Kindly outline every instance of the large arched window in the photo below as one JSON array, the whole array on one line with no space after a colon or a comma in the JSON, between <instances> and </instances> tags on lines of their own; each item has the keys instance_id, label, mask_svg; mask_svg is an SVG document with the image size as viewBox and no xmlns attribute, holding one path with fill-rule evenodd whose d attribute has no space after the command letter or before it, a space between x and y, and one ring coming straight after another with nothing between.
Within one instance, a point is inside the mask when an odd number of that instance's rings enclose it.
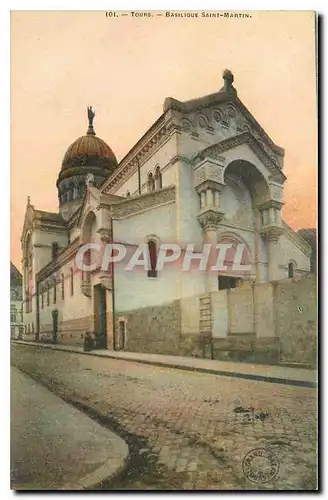
<instances>
[{"instance_id":1,"label":"large arched window","mask_svg":"<svg viewBox=\"0 0 328 500\"><path fill-rule=\"evenodd\" d=\"M47 295L47 306L51 305L50 304L50 291L49 282L47 285L47 293L46 291Z\"/></svg>"},{"instance_id":2,"label":"large arched window","mask_svg":"<svg viewBox=\"0 0 328 500\"><path fill-rule=\"evenodd\" d=\"M44 291L43 286L40 287L41 301L41 308L44 308Z\"/></svg>"},{"instance_id":3,"label":"large arched window","mask_svg":"<svg viewBox=\"0 0 328 500\"><path fill-rule=\"evenodd\" d=\"M288 278L294 278L295 274L295 266L293 262L290 262L288 265Z\"/></svg>"},{"instance_id":4,"label":"large arched window","mask_svg":"<svg viewBox=\"0 0 328 500\"><path fill-rule=\"evenodd\" d=\"M157 248L156 241L154 240L149 240L148 242L148 246L150 261L150 270L147 271L147 276L152 278L156 278L157 276L156 263L157 265Z\"/></svg>"},{"instance_id":5,"label":"large arched window","mask_svg":"<svg viewBox=\"0 0 328 500\"><path fill-rule=\"evenodd\" d=\"M161 189L162 187L162 176L159 165L158 167L157 165L155 173L155 188L157 189Z\"/></svg>"},{"instance_id":6,"label":"large arched window","mask_svg":"<svg viewBox=\"0 0 328 500\"><path fill-rule=\"evenodd\" d=\"M153 175L152 172L149 172L148 176L148 180L147 185L148 192L154 191L155 189L155 180Z\"/></svg>"}]
</instances>

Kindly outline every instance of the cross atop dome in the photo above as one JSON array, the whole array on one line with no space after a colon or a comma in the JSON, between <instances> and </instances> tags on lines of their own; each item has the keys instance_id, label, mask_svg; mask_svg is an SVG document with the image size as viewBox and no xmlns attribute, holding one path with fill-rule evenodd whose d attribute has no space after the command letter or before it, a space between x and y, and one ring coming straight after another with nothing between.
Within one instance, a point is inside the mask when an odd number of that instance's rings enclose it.
<instances>
[{"instance_id":1,"label":"cross atop dome","mask_svg":"<svg viewBox=\"0 0 328 500\"><path fill-rule=\"evenodd\" d=\"M93 122L95 115L95 113L91 106L88 106L87 109L88 118L89 122L89 126L87 131L87 135L96 135L93 126Z\"/></svg>"}]
</instances>

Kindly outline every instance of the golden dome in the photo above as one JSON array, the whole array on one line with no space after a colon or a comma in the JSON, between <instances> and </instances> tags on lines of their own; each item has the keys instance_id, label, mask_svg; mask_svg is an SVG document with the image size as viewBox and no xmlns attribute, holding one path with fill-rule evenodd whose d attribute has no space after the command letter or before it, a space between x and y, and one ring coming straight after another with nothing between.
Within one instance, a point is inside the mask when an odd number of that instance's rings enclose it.
<instances>
[{"instance_id":1,"label":"golden dome","mask_svg":"<svg viewBox=\"0 0 328 500\"><path fill-rule=\"evenodd\" d=\"M95 162L97 164L101 163L103 167L110 168L117 165L117 160L111 148L101 139L93 135L84 135L75 140L68 148L62 163L62 168L74 166L81 166Z\"/></svg>"},{"instance_id":2,"label":"golden dome","mask_svg":"<svg viewBox=\"0 0 328 500\"><path fill-rule=\"evenodd\" d=\"M58 176L56 185L58 190L59 206L62 216L66 219L71 216L81 203L83 199L86 187L86 180L91 173L94 180L94 185L98 187L113 173L118 164L115 155L109 146L101 139L96 136L93 126L93 121L95 114L91 106L87 108L88 114L89 126L86 135L80 137L73 142L67 150L63 159L61 169Z\"/></svg>"}]
</instances>

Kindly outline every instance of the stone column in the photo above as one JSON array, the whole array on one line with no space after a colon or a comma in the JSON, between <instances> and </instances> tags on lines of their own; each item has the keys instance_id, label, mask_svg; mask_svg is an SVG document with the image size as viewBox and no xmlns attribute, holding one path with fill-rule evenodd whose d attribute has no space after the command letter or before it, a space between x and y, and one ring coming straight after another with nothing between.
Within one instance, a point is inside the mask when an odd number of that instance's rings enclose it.
<instances>
[{"instance_id":1,"label":"stone column","mask_svg":"<svg viewBox=\"0 0 328 500\"><path fill-rule=\"evenodd\" d=\"M277 224L281 225L282 221L281 215L281 211L280 209L276 209L276 220Z\"/></svg>"},{"instance_id":2,"label":"stone column","mask_svg":"<svg viewBox=\"0 0 328 500\"><path fill-rule=\"evenodd\" d=\"M267 237L268 258L268 277L269 281L273 281L275 278L275 253L277 250L277 241L276 239L271 237Z\"/></svg>"},{"instance_id":3,"label":"stone column","mask_svg":"<svg viewBox=\"0 0 328 500\"><path fill-rule=\"evenodd\" d=\"M198 215L198 220L204 232L204 243L212 245L211 255L216 255L217 233L220 223L223 217L223 212L216 209L211 209ZM212 264L208 264L208 267L206 279L206 292L209 293L217 290L217 275L209 270Z\"/></svg>"},{"instance_id":4,"label":"stone column","mask_svg":"<svg viewBox=\"0 0 328 500\"><path fill-rule=\"evenodd\" d=\"M220 194L218 190L217 189L214 193L214 204L215 208L219 208L220 206Z\"/></svg>"},{"instance_id":5,"label":"stone column","mask_svg":"<svg viewBox=\"0 0 328 500\"><path fill-rule=\"evenodd\" d=\"M110 207L106 205L101 205L98 207L99 213L99 219L97 219L97 232L100 236L100 241L103 242L109 242L112 240L111 229L111 222Z\"/></svg>"},{"instance_id":6,"label":"stone column","mask_svg":"<svg viewBox=\"0 0 328 500\"><path fill-rule=\"evenodd\" d=\"M200 194L200 203L201 209L205 208L206 204L206 195L205 191L202 191Z\"/></svg>"},{"instance_id":7,"label":"stone column","mask_svg":"<svg viewBox=\"0 0 328 500\"><path fill-rule=\"evenodd\" d=\"M272 207L270 207L269 210L269 223L271 224L275 224L275 209Z\"/></svg>"},{"instance_id":8,"label":"stone column","mask_svg":"<svg viewBox=\"0 0 328 500\"><path fill-rule=\"evenodd\" d=\"M258 208L263 214L263 219L260 228L260 233L267 243L268 253L268 275L269 281L274 281L279 278L278 269L278 263L276 255L279 251L278 243L280 235L283 233L283 229L281 219L281 209L282 203L276 201L271 199L262 204Z\"/></svg>"},{"instance_id":9,"label":"stone column","mask_svg":"<svg viewBox=\"0 0 328 500\"><path fill-rule=\"evenodd\" d=\"M213 192L211 188L207 188L206 195L206 206L209 207L213 207L214 203Z\"/></svg>"},{"instance_id":10,"label":"stone column","mask_svg":"<svg viewBox=\"0 0 328 500\"><path fill-rule=\"evenodd\" d=\"M278 279L277 270L277 255L279 251L279 238L282 231L275 230L273 227L270 232L269 230L266 235L266 238L268 246L268 275L269 281L274 281Z\"/></svg>"}]
</instances>

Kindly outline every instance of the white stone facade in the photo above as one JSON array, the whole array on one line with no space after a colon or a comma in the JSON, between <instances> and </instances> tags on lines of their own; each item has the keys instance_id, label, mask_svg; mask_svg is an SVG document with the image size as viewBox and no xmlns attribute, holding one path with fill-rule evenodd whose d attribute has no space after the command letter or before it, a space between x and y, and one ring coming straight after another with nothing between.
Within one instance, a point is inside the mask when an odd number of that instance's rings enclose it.
<instances>
[{"instance_id":1,"label":"white stone facade","mask_svg":"<svg viewBox=\"0 0 328 500\"><path fill-rule=\"evenodd\" d=\"M183 272L179 261L150 276L143 270L128 272L118 265L111 276L99 270L86 276L76 269L75 256L79 246L89 241L122 243L132 248L153 239L158 247L162 243L177 244L184 248L191 243L197 248L208 242L215 244L225 241L244 244L248 253L251 270L245 277L232 272L231 278L248 286L302 276L310 272L310 247L282 221L281 215L284 180L283 167L284 151L272 141L238 98L234 87L225 85L221 92L183 103L170 98L165 101L163 114L130 151L99 189L89 185L79 209L66 222L58 215L39 211L28 203L22 238L24 278L24 338L82 344L85 331L90 330L98 334L105 331L105 345L110 348L119 346L125 349L129 317L142 309L151 311L156 321L156 307L165 307L176 301L180 303L180 334L194 334L201 319L199 296L212 293L212 336L218 338L228 336L227 290L219 291L219 273L193 270ZM247 301L250 295L246 291L244 305L236 304L236 332L254 330ZM53 256L54 242L58 245L57 254ZM116 341L121 328L123 337ZM129 338L135 333L128 329Z\"/></svg>"}]
</instances>

